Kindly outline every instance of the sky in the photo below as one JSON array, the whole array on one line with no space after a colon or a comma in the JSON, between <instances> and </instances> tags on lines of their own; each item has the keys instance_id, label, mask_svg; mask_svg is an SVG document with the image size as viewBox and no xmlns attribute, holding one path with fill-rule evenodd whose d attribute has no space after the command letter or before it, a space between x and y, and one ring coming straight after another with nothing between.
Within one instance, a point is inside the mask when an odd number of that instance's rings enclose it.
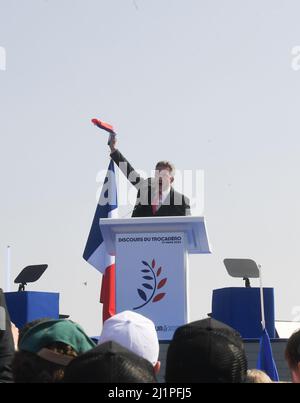
<instances>
[{"instance_id":1,"label":"sky","mask_svg":"<svg viewBox=\"0 0 300 403\"><path fill-rule=\"evenodd\" d=\"M171 159L177 168L204 172L204 214L213 254L190 256L189 281L190 320L202 319L211 309L212 289L243 285L242 280L229 278L222 261L227 257L251 258L262 265L264 286L274 287L276 320L300 320L300 247L299 185L300 151L299 128L300 74L295 56L300 42L300 3L296 0L65 0L0 0L0 242L1 260L0 284L5 284L6 246L11 245L13 279L26 265L44 263L50 265L42 278L26 289L60 292L60 312L81 323L89 334L99 334L101 327L101 307L99 300L101 275L81 258L96 206L99 172L107 168L109 157L106 136L90 124L90 118L98 117L114 125L118 133L118 146L134 167L150 173L158 159Z\"/></svg>"}]
</instances>

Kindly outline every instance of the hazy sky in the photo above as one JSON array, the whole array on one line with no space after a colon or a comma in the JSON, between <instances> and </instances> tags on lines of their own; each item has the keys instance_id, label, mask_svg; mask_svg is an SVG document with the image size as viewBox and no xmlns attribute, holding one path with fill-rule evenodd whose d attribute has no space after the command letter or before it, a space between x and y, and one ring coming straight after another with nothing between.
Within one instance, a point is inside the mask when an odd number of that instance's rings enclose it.
<instances>
[{"instance_id":1,"label":"hazy sky","mask_svg":"<svg viewBox=\"0 0 300 403\"><path fill-rule=\"evenodd\" d=\"M205 170L205 215L213 252L210 256L192 256L190 260L190 295L191 319L201 318L210 311L212 290L220 287L242 285L242 281L229 278L222 263L224 257L248 257L261 263L264 271L264 285L275 287L276 319L292 320L300 310L300 282L299 153L300 149L299 130L300 71L292 68L292 49L300 44L300 1L263 0L0 0L0 47L6 52L6 70L0 69L0 162L1 166L0 231L1 268L0 284L4 284L6 244L12 245L13 279L27 264L48 263L49 269L37 284L30 286L29 290L57 291L61 293L61 310L83 325L90 334L100 333L101 307L98 302L101 276L81 258L96 205L97 173L109 165L106 137L89 123L91 118L98 117L114 124L119 132L119 147L135 167L150 172L158 159L171 159L179 169Z\"/></svg>"}]
</instances>

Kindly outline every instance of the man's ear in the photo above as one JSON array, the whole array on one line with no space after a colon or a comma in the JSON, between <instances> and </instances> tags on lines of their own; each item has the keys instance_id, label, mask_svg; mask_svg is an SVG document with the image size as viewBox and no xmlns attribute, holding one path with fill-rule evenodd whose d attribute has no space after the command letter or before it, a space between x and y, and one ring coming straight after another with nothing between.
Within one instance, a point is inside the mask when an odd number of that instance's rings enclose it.
<instances>
[{"instance_id":1,"label":"man's ear","mask_svg":"<svg viewBox=\"0 0 300 403\"><path fill-rule=\"evenodd\" d=\"M297 378L298 383L300 383L300 362L298 362L297 365L295 372L295 374Z\"/></svg>"},{"instance_id":2,"label":"man's ear","mask_svg":"<svg viewBox=\"0 0 300 403\"><path fill-rule=\"evenodd\" d=\"M158 374L160 370L161 364L161 362L159 361L157 361L154 367L154 370L155 374Z\"/></svg>"},{"instance_id":3,"label":"man's ear","mask_svg":"<svg viewBox=\"0 0 300 403\"><path fill-rule=\"evenodd\" d=\"M174 179L174 177L172 177L171 176L170 183L173 183Z\"/></svg>"},{"instance_id":4,"label":"man's ear","mask_svg":"<svg viewBox=\"0 0 300 403\"><path fill-rule=\"evenodd\" d=\"M293 369L291 369L292 381L294 383L300 383L300 362L298 362L296 367Z\"/></svg>"}]
</instances>

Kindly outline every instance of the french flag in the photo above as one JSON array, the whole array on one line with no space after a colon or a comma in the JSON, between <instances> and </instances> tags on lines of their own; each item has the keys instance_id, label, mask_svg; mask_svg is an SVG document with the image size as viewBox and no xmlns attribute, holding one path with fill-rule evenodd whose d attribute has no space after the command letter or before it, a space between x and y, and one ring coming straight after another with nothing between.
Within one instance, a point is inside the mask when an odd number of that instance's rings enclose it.
<instances>
[{"instance_id":1,"label":"french flag","mask_svg":"<svg viewBox=\"0 0 300 403\"><path fill-rule=\"evenodd\" d=\"M108 169L94 217L88 238L83 255L84 259L100 272L103 274L102 281L100 301L103 305L103 322L107 319L115 314L115 257L109 255L106 250L99 222L101 218L117 218L118 214L117 188L116 183L114 165L113 160L111 160Z\"/></svg>"}]
</instances>

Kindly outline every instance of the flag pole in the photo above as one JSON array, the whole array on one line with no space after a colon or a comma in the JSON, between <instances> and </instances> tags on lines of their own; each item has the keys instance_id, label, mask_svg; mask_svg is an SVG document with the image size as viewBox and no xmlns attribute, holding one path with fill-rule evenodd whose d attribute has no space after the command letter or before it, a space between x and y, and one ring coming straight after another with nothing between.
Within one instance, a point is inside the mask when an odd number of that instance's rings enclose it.
<instances>
[{"instance_id":1,"label":"flag pole","mask_svg":"<svg viewBox=\"0 0 300 403\"><path fill-rule=\"evenodd\" d=\"M257 266L259 271L260 289L260 293L261 311L261 320L262 328L264 331L266 326L265 322L265 318L264 301L263 289L262 278L262 273L261 266L259 263Z\"/></svg>"},{"instance_id":2,"label":"flag pole","mask_svg":"<svg viewBox=\"0 0 300 403\"><path fill-rule=\"evenodd\" d=\"M5 290L6 292L10 292L11 290L11 248L8 244L7 249L7 262L6 267L5 284Z\"/></svg>"}]
</instances>

